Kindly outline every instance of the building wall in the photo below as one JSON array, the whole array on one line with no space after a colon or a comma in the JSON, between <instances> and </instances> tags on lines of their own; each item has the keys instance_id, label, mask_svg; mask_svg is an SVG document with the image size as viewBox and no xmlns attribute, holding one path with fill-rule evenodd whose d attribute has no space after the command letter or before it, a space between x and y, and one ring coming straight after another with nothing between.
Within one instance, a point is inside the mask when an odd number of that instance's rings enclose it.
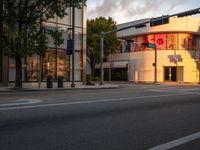
<instances>
[{"instance_id":1,"label":"building wall","mask_svg":"<svg viewBox=\"0 0 200 150\"><path fill-rule=\"evenodd\" d=\"M195 53L194 51L178 50L176 50L176 54L181 56L181 57L183 61L176 64L174 62L170 62L168 55L174 55L175 50L169 50L165 51L163 50L161 51L157 51L157 81L160 82L164 82L164 67L177 67L177 81L180 82L186 82L195 83L199 82L199 72L197 68L197 64L194 58L193 57ZM142 82L153 82L154 80L154 67L153 65L155 57L154 57L155 52L153 51L143 51L141 52L126 53L120 54L112 54L114 59L114 61L122 61L128 60L128 77L129 81Z\"/></svg>"},{"instance_id":2,"label":"building wall","mask_svg":"<svg viewBox=\"0 0 200 150\"><path fill-rule=\"evenodd\" d=\"M200 79L199 72L198 64L196 60L196 54L199 50L200 53L200 19L189 16L187 17L178 18L176 17L171 17L168 24L166 24L150 27L149 22L146 27L140 28L137 29L133 28L118 32L117 35L120 41L121 41L122 53L112 54L113 61L116 62L124 61L128 61L128 77L129 81L140 82L154 82L154 68L153 64L155 60L155 50L141 45L143 43L155 43L157 46L157 82L165 82L165 68L170 67L176 67L177 69L176 81L181 82L198 83ZM122 28L136 24L142 23L150 20L149 18L140 20L117 25L118 29ZM157 36L165 36L167 41L160 45ZM174 63L172 58L178 55L179 58L177 63ZM127 46L128 41L135 41ZM177 34L176 38L170 38L170 33L172 37ZM108 62L110 57L108 56Z\"/></svg>"},{"instance_id":3,"label":"building wall","mask_svg":"<svg viewBox=\"0 0 200 150\"><path fill-rule=\"evenodd\" d=\"M139 29L132 28L122 31L118 32L117 35L118 38L132 37L134 35L140 35L153 33L166 32L186 32L195 33L200 32L200 19L198 18L196 18L189 16L180 18L175 17L171 17L169 21L169 24L165 24L158 26L150 27L150 26L149 22L146 27L142 28L137 28ZM118 25L117 28L120 28L136 24L141 23L145 21L151 20L149 19L144 19L142 20L136 21L128 23Z\"/></svg>"}]
</instances>

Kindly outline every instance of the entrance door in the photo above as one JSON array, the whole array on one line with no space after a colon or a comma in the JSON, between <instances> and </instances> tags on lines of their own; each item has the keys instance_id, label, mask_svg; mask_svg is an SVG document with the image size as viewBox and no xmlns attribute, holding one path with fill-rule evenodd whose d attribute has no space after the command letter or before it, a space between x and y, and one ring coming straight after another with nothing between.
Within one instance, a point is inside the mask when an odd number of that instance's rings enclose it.
<instances>
[{"instance_id":1,"label":"entrance door","mask_svg":"<svg viewBox=\"0 0 200 150\"><path fill-rule=\"evenodd\" d=\"M164 70L164 80L167 81L172 81L176 82L177 80L177 67L165 67Z\"/></svg>"},{"instance_id":2,"label":"entrance door","mask_svg":"<svg viewBox=\"0 0 200 150\"><path fill-rule=\"evenodd\" d=\"M171 67L171 81L177 81L177 67Z\"/></svg>"},{"instance_id":3,"label":"entrance door","mask_svg":"<svg viewBox=\"0 0 200 150\"><path fill-rule=\"evenodd\" d=\"M166 81L170 81L170 68L169 67L165 67L164 70L164 80Z\"/></svg>"}]
</instances>

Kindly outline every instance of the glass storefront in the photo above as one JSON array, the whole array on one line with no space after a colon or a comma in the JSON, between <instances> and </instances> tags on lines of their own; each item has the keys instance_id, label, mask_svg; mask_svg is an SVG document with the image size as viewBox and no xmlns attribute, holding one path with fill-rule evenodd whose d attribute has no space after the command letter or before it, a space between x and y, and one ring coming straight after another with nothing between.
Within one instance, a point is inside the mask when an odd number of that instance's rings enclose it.
<instances>
[{"instance_id":1,"label":"glass storefront","mask_svg":"<svg viewBox=\"0 0 200 150\"><path fill-rule=\"evenodd\" d=\"M31 82L35 82L39 81L40 77L39 76L41 70L41 77L42 81L46 81L48 75L51 75L54 81L58 81L57 80L59 76L63 76L65 82L71 82L72 78L72 55L67 55L66 51L67 47L67 40L72 39L72 8L67 8L67 15L62 19L57 16L43 23L47 30L48 31L49 29L58 30L62 32L62 37L65 41L60 46L56 47L54 43L53 37L46 31L47 37L47 45L48 49L45 54L44 58L42 60L42 64L40 61L40 57L36 54L22 59L22 80L26 82L26 81ZM75 9L75 21L74 28L75 32L74 53L74 76L75 82L85 82L86 78L86 43L87 19L86 12L87 8L83 6L83 9ZM15 80L16 72L15 59L13 59L8 56L6 63L8 66L8 73L6 72L8 76L7 82L14 82ZM0 72L2 69L2 60L0 63ZM0 73L0 83L2 78Z\"/></svg>"},{"instance_id":2,"label":"glass storefront","mask_svg":"<svg viewBox=\"0 0 200 150\"><path fill-rule=\"evenodd\" d=\"M70 72L70 61L69 61L70 59L68 55L66 55L66 51L62 50L50 50L46 52L43 62L42 69L41 67L42 73L42 80L46 80L47 75L51 75L55 81L59 75L64 77L64 81L70 81L70 76L69 78ZM38 55L34 55L31 57L27 58L27 65L26 69L27 77L27 81L38 81L39 75L39 57Z\"/></svg>"},{"instance_id":3,"label":"glass storefront","mask_svg":"<svg viewBox=\"0 0 200 150\"><path fill-rule=\"evenodd\" d=\"M39 56L37 55L33 55L32 57L28 57L27 60L26 71L27 77L27 81L37 81L39 76Z\"/></svg>"}]
</instances>

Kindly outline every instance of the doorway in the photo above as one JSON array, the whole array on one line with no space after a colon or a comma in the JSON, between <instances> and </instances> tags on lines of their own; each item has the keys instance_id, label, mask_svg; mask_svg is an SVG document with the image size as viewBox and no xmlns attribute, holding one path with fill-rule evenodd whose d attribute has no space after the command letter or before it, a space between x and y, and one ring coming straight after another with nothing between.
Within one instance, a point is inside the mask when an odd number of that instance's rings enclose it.
<instances>
[{"instance_id":1,"label":"doorway","mask_svg":"<svg viewBox=\"0 0 200 150\"><path fill-rule=\"evenodd\" d=\"M171 81L176 82L177 80L177 67L164 67L164 81Z\"/></svg>"}]
</instances>

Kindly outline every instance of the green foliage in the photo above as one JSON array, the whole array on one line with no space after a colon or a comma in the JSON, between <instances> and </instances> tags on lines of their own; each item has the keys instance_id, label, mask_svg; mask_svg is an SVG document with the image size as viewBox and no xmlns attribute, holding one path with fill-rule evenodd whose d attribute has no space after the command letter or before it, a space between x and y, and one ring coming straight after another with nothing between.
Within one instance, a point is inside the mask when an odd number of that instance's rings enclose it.
<instances>
[{"instance_id":1,"label":"green foliage","mask_svg":"<svg viewBox=\"0 0 200 150\"><path fill-rule=\"evenodd\" d=\"M94 76L93 81L100 81L100 77L98 76L96 77L95 78Z\"/></svg>"},{"instance_id":2,"label":"green foliage","mask_svg":"<svg viewBox=\"0 0 200 150\"><path fill-rule=\"evenodd\" d=\"M87 22L87 26L88 30L87 35L87 60L90 65L92 71L91 74L93 78L94 76L95 67L96 63L99 63L100 59L100 33L103 32L107 32L116 29L116 23L110 16L108 19L103 17L100 17L95 19L89 20ZM104 57L108 57L106 56L111 52L109 51L113 52L116 48L117 44L117 38L116 33L114 33L107 35L104 39Z\"/></svg>"},{"instance_id":3,"label":"green foliage","mask_svg":"<svg viewBox=\"0 0 200 150\"><path fill-rule=\"evenodd\" d=\"M91 76L92 75L88 74L86 76L86 81L91 81L92 79L91 80Z\"/></svg>"},{"instance_id":4,"label":"green foliage","mask_svg":"<svg viewBox=\"0 0 200 150\"><path fill-rule=\"evenodd\" d=\"M54 45L59 46L64 42L64 39L60 38L62 37L62 32L61 32L58 30L54 31L51 31L50 33L54 40Z\"/></svg>"}]
</instances>

